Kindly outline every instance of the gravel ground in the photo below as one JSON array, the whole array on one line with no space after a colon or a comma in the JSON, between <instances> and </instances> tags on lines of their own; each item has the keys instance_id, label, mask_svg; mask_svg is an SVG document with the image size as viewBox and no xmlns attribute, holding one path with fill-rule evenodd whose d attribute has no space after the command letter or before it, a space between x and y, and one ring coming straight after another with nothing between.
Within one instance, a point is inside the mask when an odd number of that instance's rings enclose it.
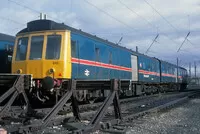
<instances>
[{"instance_id":1,"label":"gravel ground","mask_svg":"<svg viewBox=\"0 0 200 134\"><path fill-rule=\"evenodd\" d=\"M200 98L197 98L190 100L186 103L176 108L172 109L169 111L162 113L156 113L145 116L133 121L127 132L127 134L200 134Z\"/></svg>"},{"instance_id":2,"label":"gravel ground","mask_svg":"<svg viewBox=\"0 0 200 134\"><path fill-rule=\"evenodd\" d=\"M126 122L126 126L128 126L127 132L125 133L130 134L200 134L200 97L192 99L178 107L164 112L155 113L147 115L127 123ZM37 134L41 133L46 134L65 134L66 130L61 126L57 126L49 128L48 128L41 132L37 133ZM105 132L97 131L93 133L91 134L105 134Z\"/></svg>"}]
</instances>

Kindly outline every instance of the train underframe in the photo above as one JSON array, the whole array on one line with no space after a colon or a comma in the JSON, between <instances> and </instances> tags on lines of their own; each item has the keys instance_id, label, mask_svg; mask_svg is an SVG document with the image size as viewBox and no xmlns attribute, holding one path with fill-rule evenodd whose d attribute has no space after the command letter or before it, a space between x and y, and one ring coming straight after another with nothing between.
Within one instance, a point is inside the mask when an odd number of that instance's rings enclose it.
<instances>
[{"instance_id":1,"label":"train underframe","mask_svg":"<svg viewBox=\"0 0 200 134\"><path fill-rule=\"evenodd\" d=\"M60 100L60 98L67 92L66 90L70 85L69 80L55 80L48 78L49 79L45 82L42 80L32 80L30 75L21 75L25 78L24 79L23 83L25 84L25 88L24 89L30 103L33 107L50 107ZM127 80L120 80L119 88L118 95L119 93L119 98L124 98L144 95L155 94L157 93L179 91L184 90L182 89L186 87L186 84L176 83L152 83L138 82ZM109 95L111 87L110 84L110 80L76 80L77 84L75 92L75 96L79 103L93 103L97 101L102 101ZM20 75L11 75L7 74L5 75L0 75L0 77L1 95L5 93L9 88L11 88L14 83L16 83L16 79L19 79Z\"/></svg>"}]
</instances>

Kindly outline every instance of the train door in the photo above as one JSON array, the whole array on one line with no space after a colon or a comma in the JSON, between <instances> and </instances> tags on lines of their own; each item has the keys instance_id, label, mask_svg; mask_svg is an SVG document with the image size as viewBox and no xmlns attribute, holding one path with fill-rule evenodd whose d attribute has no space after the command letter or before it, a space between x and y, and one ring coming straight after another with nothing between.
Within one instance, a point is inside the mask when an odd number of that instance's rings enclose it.
<instances>
[{"instance_id":1,"label":"train door","mask_svg":"<svg viewBox=\"0 0 200 134\"><path fill-rule=\"evenodd\" d=\"M138 57L134 55L131 55L131 60L132 74L132 81L138 81L138 67L137 60L138 62Z\"/></svg>"},{"instance_id":2,"label":"train door","mask_svg":"<svg viewBox=\"0 0 200 134\"><path fill-rule=\"evenodd\" d=\"M79 48L78 41L74 40L71 40L71 57L74 58L79 59ZM72 78L79 78L79 63L77 64L72 64Z\"/></svg>"}]
</instances>

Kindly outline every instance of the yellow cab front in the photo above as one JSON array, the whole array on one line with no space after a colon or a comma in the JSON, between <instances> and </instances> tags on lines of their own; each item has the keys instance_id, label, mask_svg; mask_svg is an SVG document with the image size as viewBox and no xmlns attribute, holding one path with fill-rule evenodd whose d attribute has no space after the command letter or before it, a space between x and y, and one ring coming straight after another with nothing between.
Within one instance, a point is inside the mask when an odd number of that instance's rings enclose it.
<instances>
[{"instance_id":1,"label":"yellow cab front","mask_svg":"<svg viewBox=\"0 0 200 134\"><path fill-rule=\"evenodd\" d=\"M31 74L33 77L33 79L41 79L47 76L50 76L54 78L70 78L71 76L71 71L70 58L71 60L70 52L68 52L70 45L70 32L65 30L61 31L44 31L28 33L18 34L15 43L13 58L12 63L12 73L25 74Z\"/></svg>"}]
</instances>

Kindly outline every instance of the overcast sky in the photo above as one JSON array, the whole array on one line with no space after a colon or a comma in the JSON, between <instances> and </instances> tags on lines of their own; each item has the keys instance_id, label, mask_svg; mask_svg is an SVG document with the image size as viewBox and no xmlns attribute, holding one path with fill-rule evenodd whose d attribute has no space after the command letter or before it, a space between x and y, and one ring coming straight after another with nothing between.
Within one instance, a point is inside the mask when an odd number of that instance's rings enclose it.
<instances>
[{"instance_id":1,"label":"overcast sky","mask_svg":"<svg viewBox=\"0 0 200 134\"><path fill-rule=\"evenodd\" d=\"M145 53L148 48L153 41L157 34L159 34L159 36L146 55L157 57L163 60L174 63L176 62L176 57L179 57L180 63L183 67L188 67L190 61L193 66L195 60L200 67L200 44L199 46L200 38L200 0L108 0L41 0L36 2L36 0L2 0L0 6L0 32L12 35L14 35L21 29L25 27L27 22L34 20L39 19L39 13L42 12L47 14L47 18L59 22L63 22L68 25L82 30L98 36L116 43L123 37L121 45L134 50L137 45L140 53ZM177 50L190 30L190 34L178 53Z\"/></svg>"}]
</instances>

